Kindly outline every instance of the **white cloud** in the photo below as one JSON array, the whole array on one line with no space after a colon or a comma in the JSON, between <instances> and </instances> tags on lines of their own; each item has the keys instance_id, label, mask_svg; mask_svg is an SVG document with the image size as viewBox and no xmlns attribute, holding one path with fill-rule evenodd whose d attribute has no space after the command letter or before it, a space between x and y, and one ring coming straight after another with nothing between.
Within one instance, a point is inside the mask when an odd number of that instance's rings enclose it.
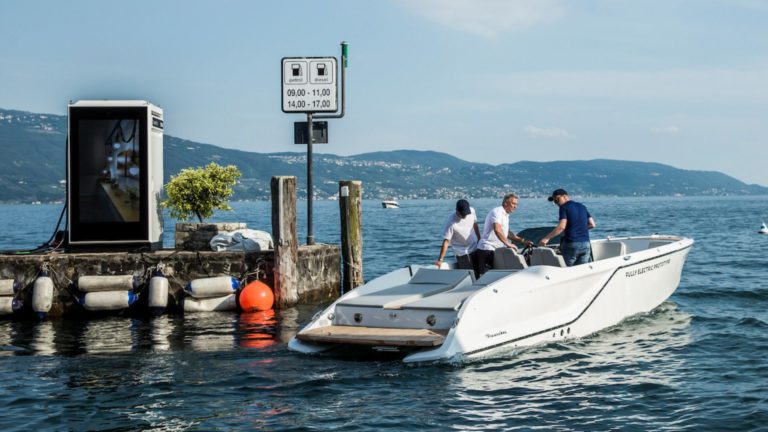
<instances>
[{"instance_id":1,"label":"white cloud","mask_svg":"<svg viewBox=\"0 0 768 432\"><path fill-rule=\"evenodd\" d=\"M524 128L526 133L530 136L535 138L556 139L566 139L570 137L570 134L566 130L554 127L546 128L541 128L529 125Z\"/></svg>"},{"instance_id":2,"label":"white cloud","mask_svg":"<svg viewBox=\"0 0 768 432\"><path fill-rule=\"evenodd\" d=\"M446 27L491 39L498 37L502 33L524 29L540 24L557 21L564 13L559 0L396 0L400 5L414 13Z\"/></svg>"},{"instance_id":3,"label":"white cloud","mask_svg":"<svg viewBox=\"0 0 768 432\"><path fill-rule=\"evenodd\" d=\"M658 127L651 128L651 132L654 134L665 135L677 135L680 133L680 129L676 126L672 125L668 126Z\"/></svg>"}]
</instances>

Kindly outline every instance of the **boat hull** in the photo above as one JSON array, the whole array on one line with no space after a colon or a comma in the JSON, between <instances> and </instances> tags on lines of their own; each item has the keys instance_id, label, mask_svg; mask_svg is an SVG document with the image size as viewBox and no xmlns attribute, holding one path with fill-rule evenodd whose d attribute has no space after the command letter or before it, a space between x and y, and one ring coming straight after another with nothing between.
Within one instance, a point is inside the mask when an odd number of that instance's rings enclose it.
<instances>
[{"instance_id":1,"label":"boat hull","mask_svg":"<svg viewBox=\"0 0 768 432\"><path fill-rule=\"evenodd\" d=\"M361 301L348 301L350 295L364 298L408 279L414 272L413 268L400 269L352 291L320 314L302 331L335 325L372 325L382 328L423 328L431 316L434 329L446 335L440 346L408 351L403 360L407 362L439 361L487 355L497 350L518 348L537 344L587 336L600 330L617 324L627 317L651 311L669 298L679 284L684 263L693 243L691 239L655 236L614 239L609 241L622 243L622 253L587 264L573 267L535 266L518 271L498 272L498 280L482 285L483 278L471 287L478 286L453 309L438 301L453 291L434 295L432 302L424 300L407 304L396 310L384 311L376 322L368 318L374 313ZM321 352L343 344L324 343L316 344L294 338L289 345L290 349L302 352ZM365 316L366 322L354 323L355 314Z\"/></svg>"},{"instance_id":2,"label":"boat hull","mask_svg":"<svg viewBox=\"0 0 768 432\"><path fill-rule=\"evenodd\" d=\"M446 342L439 349L419 352L406 357L404 361L429 361L460 356L468 357L487 354L494 350L517 348L587 336L614 325L631 316L649 312L663 303L678 287L684 262L691 248L680 244L681 248L663 253L644 252L635 258L632 254L586 265L568 268L544 267L534 269L528 277L532 281L517 280L521 287L514 287L510 282L502 289L480 292L468 300L458 317L459 323L446 338ZM548 283L538 284L542 278ZM625 261L617 266L617 260ZM497 307L500 303L507 307Z\"/></svg>"}]
</instances>

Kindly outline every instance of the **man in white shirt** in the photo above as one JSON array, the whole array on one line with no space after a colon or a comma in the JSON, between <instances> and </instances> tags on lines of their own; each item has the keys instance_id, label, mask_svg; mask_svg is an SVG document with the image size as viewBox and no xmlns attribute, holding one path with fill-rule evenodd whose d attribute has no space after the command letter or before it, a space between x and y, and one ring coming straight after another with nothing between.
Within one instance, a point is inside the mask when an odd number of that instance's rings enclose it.
<instances>
[{"instance_id":1,"label":"man in white shirt","mask_svg":"<svg viewBox=\"0 0 768 432\"><path fill-rule=\"evenodd\" d=\"M457 263L456 268L463 269L473 269L477 275L477 263L476 252L478 240L480 236L475 210L469 204L467 200L462 199L457 201L456 207L456 211L450 215L443 229L442 236L443 240L438 260L434 264L439 267L441 267L447 251L449 244L453 247Z\"/></svg>"},{"instance_id":2,"label":"man in white shirt","mask_svg":"<svg viewBox=\"0 0 768 432\"><path fill-rule=\"evenodd\" d=\"M516 210L518 203L518 198L515 194L511 193L504 196L502 201L502 205L491 210L488 214L485 220L481 238L478 244L478 274L481 275L493 267L493 258L495 249L503 247L510 247L517 250L517 247L510 241L515 241L532 246L532 242L525 240L509 230L509 215Z\"/></svg>"}]
</instances>

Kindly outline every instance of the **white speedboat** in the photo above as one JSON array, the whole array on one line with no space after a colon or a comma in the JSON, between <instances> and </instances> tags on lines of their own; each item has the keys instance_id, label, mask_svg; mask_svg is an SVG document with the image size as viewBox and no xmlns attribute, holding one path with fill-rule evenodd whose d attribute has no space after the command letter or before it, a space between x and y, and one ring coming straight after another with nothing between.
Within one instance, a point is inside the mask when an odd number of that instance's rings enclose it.
<instances>
[{"instance_id":1,"label":"white speedboat","mask_svg":"<svg viewBox=\"0 0 768 432\"><path fill-rule=\"evenodd\" d=\"M758 233L763 234L768 234L768 226L766 226L765 222L763 222L761 227L758 231Z\"/></svg>"},{"instance_id":2,"label":"white speedboat","mask_svg":"<svg viewBox=\"0 0 768 432\"><path fill-rule=\"evenodd\" d=\"M388 199L390 200L383 200L382 203L382 207L385 208L399 208L399 204L397 200L393 199Z\"/></svg>"},{"instance_id":3,"label":"white speedboat","mask_svg":"<svg viewBox=\"0 0 768 432\"><path fill-rule=\"evenodd\" d=\"M343 352L396 352L406 362L447 361L485 355L494 351L586 336L617 323L630 316L651 311L665 301L678 287L685 260L693 244L693 240L681 237L652 235L641 237L612 238L592 241L594 262L566 268L561 257L548 247L534 248L530 255L530 263L511 249L497 250L493 269L476 281L471 270L447 270L411 265L381 276L347 293L321 312L289 342L289 349L304 353Z\"/></svg>"}]
</instances>

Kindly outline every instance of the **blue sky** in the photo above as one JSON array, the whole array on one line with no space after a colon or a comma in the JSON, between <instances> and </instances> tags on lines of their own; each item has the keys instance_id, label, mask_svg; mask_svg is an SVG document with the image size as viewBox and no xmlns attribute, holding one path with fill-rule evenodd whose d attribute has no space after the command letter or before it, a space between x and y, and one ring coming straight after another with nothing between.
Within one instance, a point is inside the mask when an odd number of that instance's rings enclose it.
<instances>
[{"instance_id":1,"label":"blue sky","mask_svg":"<svg viewBox=\"0 0 768 432\"><path fill-rule=\"evenodd\" d=\"M339 43L345 39L351 48L347 76L347 116L330 122L330 142L315 151L345 155L400 149L437 150L468 160L496 164L520 161L579 160L601 158L659 162L686 169L721 171L749 183L768 184L765 162L768 139L768 0L468 0L186 1L4 0L0 5L0 107L65 115L68 100L117 98L150 100L165 109L167 134L212 144L258 152L305 151L292 143L292 122L305 120L304 115L281 112L280 61L285 56L339 56Z\"/></svg>"}]
</instances>

